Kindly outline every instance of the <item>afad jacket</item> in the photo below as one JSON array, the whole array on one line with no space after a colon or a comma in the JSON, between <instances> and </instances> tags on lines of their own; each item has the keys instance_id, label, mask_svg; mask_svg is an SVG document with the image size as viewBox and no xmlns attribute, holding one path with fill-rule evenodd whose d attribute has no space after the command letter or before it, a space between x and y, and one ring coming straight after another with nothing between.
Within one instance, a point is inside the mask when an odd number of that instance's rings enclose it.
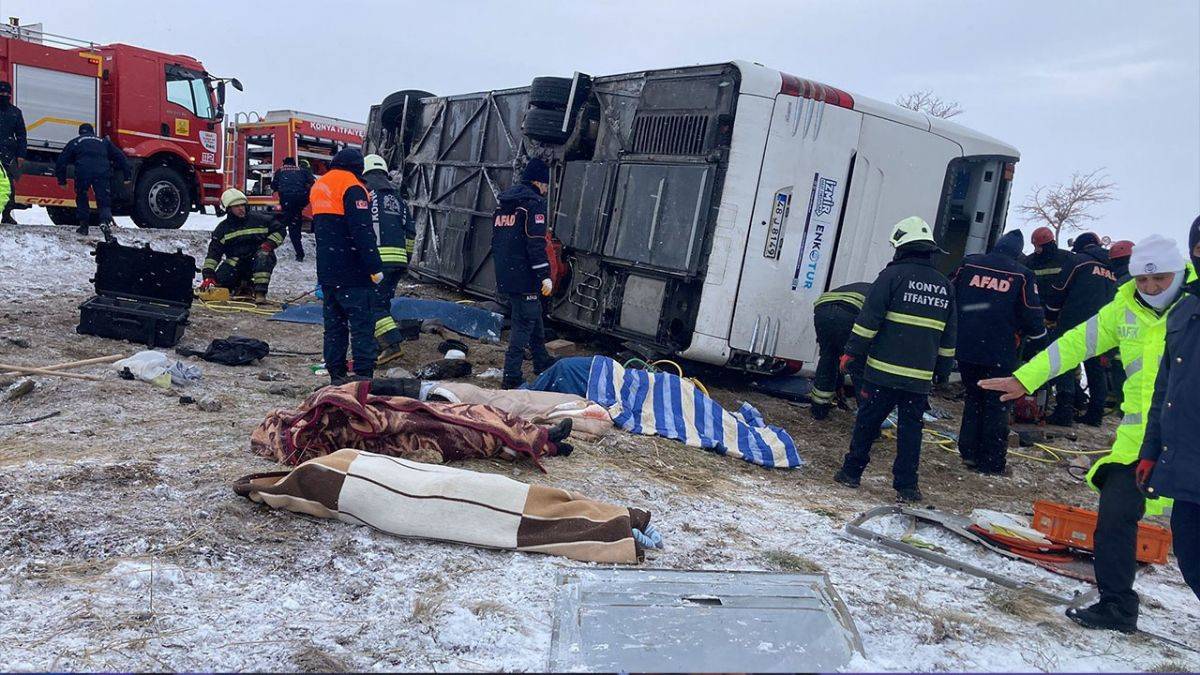
<instances>
[{"instance_id":1,"label":"afad jacket","mask_svg":"<svg viewBox=\"0 0 1200 675\"><path fill-rule=\"evenodd\" d=\"M1179 301L1160 314L1138 299L1135 283L1126 283L1118 290L1116 296L1095 315L1068 331L1014 373L1027 391L1034 391L1054 377L1070 371L1084 361L1118 348L1126 377L1123 388L1122 417L1111 451L1094 463L1087 475L1087 482L1095 490L1100 489L1094 479L1099 469L1109 464L1133 465L1138 459L1143 443L1156 380L1165 346L1168 320ZM1156 497L1147 501L1147 513L1153 515L1162 513L1171 500ZM1186 271L1190 282L1197 277L1190 264Z\"/></svg>"}]
</instances>

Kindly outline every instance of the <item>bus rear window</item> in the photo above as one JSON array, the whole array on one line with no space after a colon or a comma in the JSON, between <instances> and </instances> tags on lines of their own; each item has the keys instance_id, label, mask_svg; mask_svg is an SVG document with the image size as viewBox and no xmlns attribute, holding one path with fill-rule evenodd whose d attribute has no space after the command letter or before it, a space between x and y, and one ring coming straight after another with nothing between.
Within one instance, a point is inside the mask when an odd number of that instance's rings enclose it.
<instances>
[{"instance_id":1,"label":"bus rear window","mask_svg":"<svg viewBox=\"0 0 1200 675\"><path fill-rule=\"evenodd\" d=\"M948 166L935 229L935 236L940 246L948 253L940 256L936 265L945 275L954 271L966 255L987 252L1005 227L1014 158L996 157L965 157L952 160Z\"/></svg>"}]
</instances>

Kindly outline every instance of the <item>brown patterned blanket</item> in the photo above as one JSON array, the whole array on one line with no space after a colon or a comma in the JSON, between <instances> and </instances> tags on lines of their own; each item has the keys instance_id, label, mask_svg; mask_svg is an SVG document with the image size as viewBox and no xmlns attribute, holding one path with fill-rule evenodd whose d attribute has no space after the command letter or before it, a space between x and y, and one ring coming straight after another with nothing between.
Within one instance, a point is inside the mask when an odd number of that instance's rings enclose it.
<instances>
[{"instance_id":1,"label":"brown patterned blanket","mask_svg":"<svg viewBox=\"0 0 1200 675\"><path fill-rule=\"evenodd\" d=\"M471 458L501 456L514 459L521 455L527 456L541 469L539 458L555 454L557 446L548 439L547 430L512 414L490 406L473 404L422 402L411 398L374 396L370 394L370 381L363 381L321 389L307 398L297 410L273 410L251 435L251 449L255 453L292 466L346 448L352 448L429 463L440 463Z\"/></svg>"},{"instance_id":2,"label":"brown patterned blanket","mask_svg":"<svg viewBox=\"0 0 1200 675\"><path fill-rule=\"evenodd\" d=\"M503 476L476 472L347 449L305 462L291 471L249 475L234 483L235 492L254 501L290 511L366 525L394 535L450 541L471 545L559 555L576 560L603 563L637 563L644 554L632 535L633 527L644 531L650 520L650 512L596 501L560 489L523 484Z\"/></svg>"}]
</instances>

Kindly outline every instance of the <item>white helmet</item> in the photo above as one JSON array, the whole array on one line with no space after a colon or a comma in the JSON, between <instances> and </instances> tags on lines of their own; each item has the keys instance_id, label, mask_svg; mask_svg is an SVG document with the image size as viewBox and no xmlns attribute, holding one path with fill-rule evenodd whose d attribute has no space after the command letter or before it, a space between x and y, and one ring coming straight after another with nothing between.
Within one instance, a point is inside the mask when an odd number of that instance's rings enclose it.
<instances>
[{"instance_id":1,"label":"white helmet","mask_svg":"<svg viewBox=\"0 0 1200 675\"><path fill-rule=\"evenodd\" d=\"M231 188L224 191L221 197L221 201L222 207L226 210L234 206L243 205L248 204L248 200L245 194L239 190Z\"/></svg>"},{"instance_id":2,"label":"white helmet","mask_svg":"<svg viewBox=\"0 0 1200 675\"><path fill-rule=\"evenodd\" d=\"M387 173L388 169L386 161L379 154L369 154L364 159L364 165L363 174L375 170L379 170Z\"/></svg>"},{"instance_id":3,"label":"white helmet","mask_svg":"<svg viewBox=\"0 0 1200 675\"><path fill-rule=\"evenodd\" d=\"M938 248L935 241L932 228L921 218L917 216L912 216L899 221L894 227L890 239L892 246L896 248L909 244L925 242L930 251Z\"/></svg>"}]
</instances>

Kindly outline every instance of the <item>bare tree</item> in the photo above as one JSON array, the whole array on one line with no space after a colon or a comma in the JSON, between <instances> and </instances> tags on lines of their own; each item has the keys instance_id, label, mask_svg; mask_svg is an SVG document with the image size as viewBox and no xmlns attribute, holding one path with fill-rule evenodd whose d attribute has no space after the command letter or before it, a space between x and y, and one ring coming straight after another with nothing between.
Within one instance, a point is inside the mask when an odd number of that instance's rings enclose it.
<instances>
[{"instance_id":1,"label":"bare tree","mask_svg":"<svg viewBox=\"0 0 1200 675\"><path fill-rule=\"evenodd\" d=\"M934 117L946 119L954 117L964 112L962 108L957 101L948 101L942 99L929 90L920 90L896 98L896 105L920 112L924 112Z\"/></svg>"},{"instance_id":2,"label":"bare tree","mask_svg":"<svg viewBox=\"0 0 1200 675\"><path fill-rule=\"evenodd\" d=\"M1035 185L1029 195L1017 208L1027 222L1034 221L1044 224L1052 230L1057 241L1062 231L1081 230L1086 223L1097 219L1092 212L1096 206L1115 199L1116 184L1103 173L1104 169L1100 168L1086 174L1074 173L1068 183L1060 183L1050 186Z\"/></svg>"}]
</instances>

